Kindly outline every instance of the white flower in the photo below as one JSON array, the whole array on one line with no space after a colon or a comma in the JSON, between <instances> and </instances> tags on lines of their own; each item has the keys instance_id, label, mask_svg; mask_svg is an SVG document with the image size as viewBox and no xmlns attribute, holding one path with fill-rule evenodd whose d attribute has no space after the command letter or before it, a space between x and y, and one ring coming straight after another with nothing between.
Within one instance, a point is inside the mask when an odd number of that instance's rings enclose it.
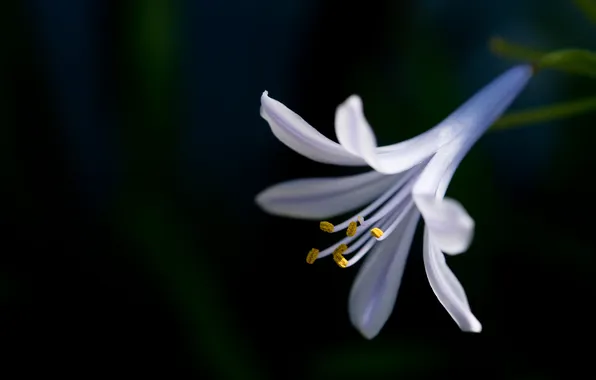
<instances>
[{"instance_id":1,"label":"white flower","mask_svg":"<svg viewBox=\"0 0 596 380\"><path fill-rule=\"evenodd\" d=\"M481 332L481 324L472 313L463 288L447 265L443 253L454 255L466 251L473 237L474 221L459 202L444 196L455 170L469 149L505 110L523 89L534 72L531 66L523 65L508 70L482 89L439 124L421 135L394 145L377 147L375 136L363 113L362 102L358 96L352 95L336 110L335 129L339 144L325 137L281 103L269 97L265 90L261 98L261 115L269 124L276 137L293 150L315 161L344 166L369 166L375 170L358 175L336 178L307 178L280 183L265 190L256 197L257 204L270 214L305 219L327 219L364 206L361 211L335 226L328 222L320 222L321 229L332 234L346 229L346 236L336 244L321 251L313 249L306 258L308 263L331 254L340 267L349 267L366 255L366 259L353 285L349 299L349 312L352 323L369 340L378 334L393 310L407 257L420 215L425 223L423 257L429 282L438 299L463 331Z\"/></svg>"}]
</instances>

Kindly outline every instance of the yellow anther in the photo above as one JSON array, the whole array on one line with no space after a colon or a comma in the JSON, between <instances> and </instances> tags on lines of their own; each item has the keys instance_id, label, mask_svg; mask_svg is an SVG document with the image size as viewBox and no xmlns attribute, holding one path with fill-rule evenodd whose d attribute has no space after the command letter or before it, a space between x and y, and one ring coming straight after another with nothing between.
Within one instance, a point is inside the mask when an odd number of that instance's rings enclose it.
<instances>
[{"instance_id":1,"label":"yellow anther","mask_svg":"<svg viewBox=\"0 0 596 380\"><path fill-rule=\"evenodd\" d=\"M362 216L358 216L357 219L361 226L364 225L364 218Z\"/></svg>"},{"instance_id":2,"label":"yellow anther","mask_svg":"<svg viewBox=\"0 0 596 380\"><path fill-rule=\"evenodd\" d=\"M320 250L314 248L310 250L306 258L306 262L309 264L313 264L317 258L319 254Z\"/></svg>"},{"instance_id":3,"label":"yellow anther","mask_svg":"<svg viewBox=\"0 0 596 380\"><path fill-rule=\"evenodd\" d=\"M375 237L375 238L379 238L383 236L384 232L379 228L378 228L374 227L376 228L371 229L371 235Z\"/></svg>"},{"instance_id":4,"label":"yellow anther","mask_svg":"<svg viewBox=\"0 0 596 380\"><path fill-rule=\"evenodd\" d=\"M332 255L334 260L340 267L345 268L349 262L344 258L343 254L348 248L349 247L345 244L340 244L334 251Z\"/></svg>"},{"instance_id":5,"label":"yellow anther","mask_svg":"<svg viewBox=\"0 0 596 380\"><path fill-rule=\"evenodd\" d=\"M338 264L337 265L341 267L342 268L346 268L348 264L348 262L345 258L341 253L334 253L333 256L334 261Z\"/></svg>"},{"instance_id":6,"label":"yellow anther","mask_svg":"<svg viewBox=\"0 0 596 380\"><path fill-rule=\"evenodd\" d=\"M346 234L348 237L352 237L356 234L357 228L357 224L355 221L351 221L353 222L350 222L346 232Z\"/></svg>"},{"instance_id":7,"label":"yellow anther","mask_svg":"<svg viewBox=\"0 0 596 380\"><path fill-rule=\"evenodd\" d=\"M320 224L320 229L325 232L330 233L334 232L334 226L332 223L325 221L321 221Z\"/></svg>"},{"instance_id":8,"label":"yellow anther","mask_svg":"<svg viewBox=\"0 0 596 380\"><path fill-rule=\"evenodd\" d=\"M349 247L345 244L341 244L333 251L333 255L342 255L348 248Z\"/></svg>"}]
</instances>

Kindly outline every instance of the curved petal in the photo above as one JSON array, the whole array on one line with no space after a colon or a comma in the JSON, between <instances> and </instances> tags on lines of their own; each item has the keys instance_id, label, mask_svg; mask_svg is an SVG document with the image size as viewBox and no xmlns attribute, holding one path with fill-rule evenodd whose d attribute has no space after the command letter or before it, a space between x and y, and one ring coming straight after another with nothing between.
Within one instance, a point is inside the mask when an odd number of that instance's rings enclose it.
<instances>
[{"instance_id":1,"label":"curved petal","mask_svg":"<svg viewBox=\"0 0 596 380\"><path fill-rule=\"evenodd\" d=\"M473 240L475 222L460 203L451 198L439 199L431 195L417 194L413 194L413 198L417 206L423 217L431 238L434 243L444 252L450 254L457 254L465 252Z\"/></svg>"},{"instance_id":2,"label":"curved petal","mask_svg":"<svg viewBox=\"0 0 596 380\"><path fill-rule=\"evenodd\" d=\"M282 142L290 148L306 157L318 162L346 166L365 166L366 162L360 158L346 151L342 146L326 137L316 130L300 117L281 103L269 97L266 90L261 97L261 116L268 122L274 135Z\"/></svg>"},{"instance_id":3,"label":"curved petal","mask_svg":"<svg viewBox=\"0 0 596 380\"><path fill-rule=\"evenodd\" d=\"M360 175L331 178L312 178L293 180L277 184L268 188L257 195L256 202L264 211L275 215L306 219L321 219L333 217L362 206L372 201L393 185L396 177L385 175L371 171Z\"/></svg>"},{"instance_id":4,"label":"curved petal","mask_svg":"<svg viewBox=\"0 0 596 380\"><path fill-rule=\"evenodd\" d=\"M372 339L379 333L393 311L404 269L417 223L420 215L414 208L409 214L403 226L398 230L394 232L385 240L376 244L372 251L368 253L365 263L360 270L352 287L349 299L349 313L352 324L359 330L364 337Z\"/></svg>"},{"instance_id":5,"label":"curved petal","mask_svg":"<svg viewBox=\"0 0 596 380\"><path fill-rule=\"evenodd\" d=\"M424 263L428 279L433 291L438 299L461 329L468 332L481 332L482 328L481 324L471 312L464 290L462 286L446 264L444 256L429 234L425 227L424 245L423 249L424 253Z\"/></svg>"},{"instance_id":6,"label":"curved petal","mask_svg":"<svg viewBox=\"0 0 596 380\"><path fill-rule=\"evenodd\" d=\"M426 132L408 140L389 146L377 148L375 136L363 113L361 100L358 96L354 95L347 99L336 111L336 132L339 142L350 152L363 158L375 170L388 174L401 172L421 162L435 153L443 146L449 143L462 133L475 133L479 131L484 132L506 109L524 87L533 73L531 66L522 64L505 72L483 88L439 124Z\"/></svg>"},{"instance_id":7,"label":"curved petal","mask_svg":"<svg viewBox=\"0 0 596 380\"><path fill-rule=\"evenodd\" d=\"M364 115L361 98L356 95L352 95L337 109L335 121L336 134L340 143L348 152L361 157L374 169L380 172L388 174L397 173L407 170L420 163L433 154L443 145L455 137L451 132L455 129L445 129L440 133L436 133L434 129L408 140L392 145L378 148L374 133Z\"/></svg>"}]
</instances>

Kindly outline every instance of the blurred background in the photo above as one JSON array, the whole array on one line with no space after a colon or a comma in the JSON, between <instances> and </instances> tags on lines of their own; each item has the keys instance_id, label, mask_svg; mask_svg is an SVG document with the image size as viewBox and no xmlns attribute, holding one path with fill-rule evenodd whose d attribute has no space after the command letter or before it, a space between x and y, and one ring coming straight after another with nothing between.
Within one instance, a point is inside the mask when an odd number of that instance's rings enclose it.
<instances>
[{"instance_id":1,"label":"blurred background","mask_svg":"<svg viewBox=\"0 0 596 380\"><path fill-rule=\"evenodd\" d=\"M274 183L299 177L332 176L359 172L309 161L278 142L259 113L261 93L266 90L328 136L333 136L334 109L353 92L362 96L369 120L383 144L407 139L433 126L474 92L514 63L490 54L489 38L499 36L544 50L571 47L593 48L596 29L570 1L511 0L491 1L444 0L343 2L336 0L185 1L181 0L18 0L1 5L2 55L0 62L1 158L5 190L1 216L6 232L0 266L0 337L2 378L36 374L86 377L97 374L228 379L320 379L449 378L546 379L571 378L592 368L596 285L593 190L589 179L595 168L593 115L486 134L458 169L448 194L462 201L477 223L475 242L467 253L447 260L467 291L473 311L483 324L482 334L462 334L435 297L427 281L422 262L420 231L415 239L393 316L376 339L366 341L349 323L346 300L357 269L341 270L330 259L308 266L304 259L309 249L325 243L316 223L278 218L263 214L254 203L255 194ZM594 94L594 83L584 78L544 71L538 74L513 106L513 110Z\"/></svg>"}]
</instances>

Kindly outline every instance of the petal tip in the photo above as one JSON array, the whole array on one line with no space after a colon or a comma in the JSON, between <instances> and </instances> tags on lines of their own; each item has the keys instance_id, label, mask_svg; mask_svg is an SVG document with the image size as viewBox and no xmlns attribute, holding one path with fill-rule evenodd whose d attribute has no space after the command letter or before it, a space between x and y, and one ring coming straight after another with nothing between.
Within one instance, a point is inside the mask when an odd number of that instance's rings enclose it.
<instances>
[{"instance_id":1,"label":"petal tip","mask_svg":"<svg viewBox=\"0 0 596 380\"><path fill-rule=\"evenodd\" d=\"M381 329L374 324L368 323L360 318L356 318L351 314L351 321L356 330L367 340L371 340L376 337L379 333Z\"/></svg>"},{"instance_id":2,"label":"petal tip","mask_svg":"<svg viewBox=\"0 0 596 380\"><path fill-rule=\"evenodd\" d=\"M372 309L370 304L363 309L359 307L360 303L356 301L356 300L351 293L349 304L349 316L352 324L364 338L370 340L378 335L384 325L386 318L382 320L372 315L374 311Z\"/></svg>"},{"instance_id":3,"label":"petal tip","mask_svg":"<svg viewBox=\"0 0 596 380\"><path fill-rule=\"evenodd\" d=\"M268 95L268 91L265 90L262 94L260 99L261 103L261 110L266 104L272 100Z\"/></svg>"},{"instance_id":4,"label":"petal tip","mask_svg":"<svg viewBox=\"0 0 596 380\"><path fill-rule=\"evenodd\" d=\"M372 340L374 338L378 335L378 332L374 332L365 330L359 329L359 331L364 338L368 340Z\"/></svg>"},{"instance_id":5,"label":"petal tip","mask_svg":"<svg viewBox=\"0 0 596 380\"><path fill-rule=\"evenodd\" d=\"M355 94L351 95L351 97L350 95L344 103L354 107L358 107L361 108L362 106L362 100L360 96Z\"/></svg>"},{"instance_id":6,"label":"petal tip","mask_svg":"<svg viewBox=\"0 0 596 380\"><path fill-rule=\"evenodd\" d=\"M263 210L266 211L266 191L262 191L255 196L254 201L257 206Z\"/></svg>"},{"instance_id":7,"label":"petal tip","mask_svg":"<svg viewBox=\"0 0 596 380\"><path fill-rule=\"evenodd\" d=\"M469 321L469 325L461 328L465 332L475 333L479 333L482 332L482 326L480 322L474 317L473 320Z\"/></svg>"},{"instance_id":8,"label":"petal tip","mask_svg":"<svg viewBox=\"0 0 596 380\"><path fill-rule=\"evenodd\" d=\"M257 194L254 199L255 204L263 211L271 215L283 216L283 213L280 214L279 210L275 206L275 196L274 198L275 193L274 191L275 187L270 187L262 191Z\"/></svg>"},{"instance_id":9,"label":"petal tip","mask_svg":"<svg viewBox=\"0 0 596 380\"><path fill-rule=\"evenodd\" d=\"M424 219L429 231L443 252L450 255L456 255L465 252L471 244L473 239L475 227L475 221L467 212L461 203L451 198L445 198L441 199L429 194L413 193L413 198Z\"/></svg>"}]
</instances>

